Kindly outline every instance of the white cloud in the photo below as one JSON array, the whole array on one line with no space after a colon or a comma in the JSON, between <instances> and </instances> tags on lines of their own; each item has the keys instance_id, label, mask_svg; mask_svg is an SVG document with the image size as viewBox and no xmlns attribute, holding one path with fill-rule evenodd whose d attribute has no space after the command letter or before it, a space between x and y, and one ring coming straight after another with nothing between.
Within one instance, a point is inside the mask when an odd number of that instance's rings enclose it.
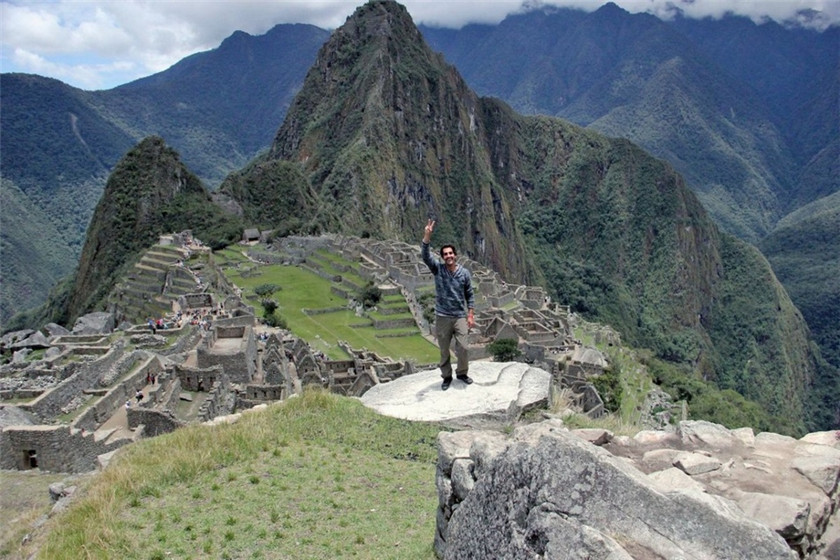
<instances>
[{"instance_id":1,"label":"white cloud","mask_svg":"<svg viewBox=\"0 0 840 560\"><path fill-rule=\"evenodd\" d=\"M0 72L26 72L55 77L72 85L86 89L109 87L163 70L190 54L214 48L237 29L256 35L264 33L278 23L307 23L329 29L340 26L364 0L183 0L167 1L145 0L44 0L38 1L0 0ZM666 17L677 7L690 17L719 17L730 12L750 16L758 21L765 16L780 21L793 18L800 9L821 10L827 21L840 22L840 3L836 0L774 0L758 2L754 0L614 0L629 12L647 12ZM416 22L439 26L460 27L467 23L496 23L522 8L523 0L402 0ZM559 5L594 11L607 0L527 0L528 5Z\"/></svg>"},{"instance_id":2,"label":"white cloud","mask_svg":"<svg viewBox=\"0 0 840 560\"><path fill-rule=\"evenodd\" d=\"M98 64L61 61L57 62L23 49L15 49L12 55L13 64L21 68L26 68L27 72L55 78L83 89L92 90L104 88L103 76L136 76L138 70L136 65L130 61L113 61Z\"/></svg>"}]
</instances>

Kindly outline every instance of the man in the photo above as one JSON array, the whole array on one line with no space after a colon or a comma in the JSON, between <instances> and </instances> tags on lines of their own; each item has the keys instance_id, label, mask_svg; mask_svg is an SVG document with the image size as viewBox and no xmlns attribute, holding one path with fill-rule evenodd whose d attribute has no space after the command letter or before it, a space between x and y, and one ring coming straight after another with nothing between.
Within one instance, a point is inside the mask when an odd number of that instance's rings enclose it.
<instances>
[{"instance_id":1,"label":"man","mask_svg":"<svg viewBox=\"0 0 840 560\"><path fill-rule=\"evenodd\" d=\"M444 245L440 251L443 263L430 254L429 245L435 222L430 218L424 230L421 248L421 258L435 277L435 326L440 352L440 367L443 380L441 388L445 392L452 382L452 367L450 353L450 347L454 337L456 343L455 348L457 361L456 378L468 385L474 381L468 375L468 330L475 325L474 314L474 294L471 282L471 273L465 268L457 264L457 255L453 245Z\"/></svg>"}]
</instances>

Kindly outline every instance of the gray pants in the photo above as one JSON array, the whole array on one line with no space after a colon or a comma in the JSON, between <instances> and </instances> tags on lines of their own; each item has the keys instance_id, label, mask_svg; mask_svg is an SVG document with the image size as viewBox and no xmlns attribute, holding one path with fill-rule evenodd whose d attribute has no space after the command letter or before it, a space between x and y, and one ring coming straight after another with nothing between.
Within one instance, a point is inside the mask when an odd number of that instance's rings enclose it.
<instances>
[{"instance_id":1,"label":"gray pants","mask_svg":"<svg viewBox=\"0 0 840 560\"><path fill-rule=\"evenodd\" d=\"M440 363L441 377L445 379L452 379L452 368L450 352L450 347L454 337L455 343L455 350L457 361L456 376L466 376L468 372L468 328L466 318L451 317L436 315L435 322L437 338L440 350Z\"/></svg>"}]
</instances>

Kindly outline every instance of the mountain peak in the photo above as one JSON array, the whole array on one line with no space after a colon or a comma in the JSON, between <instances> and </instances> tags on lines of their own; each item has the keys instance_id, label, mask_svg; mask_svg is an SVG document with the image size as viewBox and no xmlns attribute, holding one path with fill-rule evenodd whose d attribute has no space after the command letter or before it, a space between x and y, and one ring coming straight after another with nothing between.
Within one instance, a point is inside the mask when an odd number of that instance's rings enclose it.
<instances>
[{"instance_id":1,"label":"mountain peak","mask_svg":"<svg viewBox=\"0 0 840 560\"><path fill-rule=\"evenodd\" d=\"M109 178L102 196L94 211L83 248L72 292L68 300L67 315L72 319L99 305L126 264L132 262L142 251L156 243L161 234L188 229L196 230L206 242L211 227L223 228L228 220L212 203L208 194L199 180L182 162L178 153L157 136L151 136L142 140L119 161ZM239 225L232 222L225 235L231 236L239 233Z\"/></svg>"},{"instance_id":2,"label":"mountain peak","mask_svg":"<svg viewBox=\"0 0 840 560\"><path fill-rule=\"evenodd\" d=\"M322 47L280 129L267 158L299 163L320 200L318 214L305 218L333 231L383 238L415 240L429 216L437 217L440 236L459 241L463 253L484 260L514 278L524 274L524 261L499 234L499 223L511 224L510 206L473 205L471 201L499 199L501 188L492 174L483 115L490 105L499 106L501 102L483 103L468 87L456 70L430 49L404 7L390 0L374 0L357 9Z\"/></svg>"}]
</instances>

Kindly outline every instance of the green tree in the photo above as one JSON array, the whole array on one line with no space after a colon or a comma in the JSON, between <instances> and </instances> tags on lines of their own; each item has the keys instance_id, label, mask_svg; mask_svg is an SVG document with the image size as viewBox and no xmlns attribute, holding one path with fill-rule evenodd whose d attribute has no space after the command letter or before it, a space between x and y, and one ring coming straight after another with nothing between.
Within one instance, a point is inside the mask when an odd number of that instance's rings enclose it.
<instances>
[{"instance_id":1,"label":"green tree","mask_svg":"<svg viewBox=\"0 0 840 560\"><path fill-rule=\"evenodd\" d=\"M261 303L264 312L263 316L266 318L274 314L278 306L277 302L273 300L269 299L262 299Z\"/></svg>"},{"instance_id":2,"label":"green tree","mask_svg":"<svg viewBox=\"0 0 840 560\"><path fill-rule=\"evenodd\" d=\"M365 308L373 307L381 301L382 293L380 289L371 281L364 287L363 287L357 295L357 299L361 302Z\"/></svg>"},{"instance_id":3,"label":"green tree","mask_svg":"<svg viewBox=\"0 0 840 560\"><path fill-rule=\"evenodd\" d=\"M515 339L504 338L502 339L498 339L487 346L488 351L490 352L496 362L506 362L515 361L521 354L521 352L518 348L518 341Z\"/></svg>"},{"instance_id":4,"label":"green tree","mask_svg":"<svg viewBox=\"0 0 840 560\"><path fill-rule=\"evenodd\" d=\"M592 378L592 383L604 403L605 408L610 412L616 412L620 409L623 398L623 388L620 379L620 372L615 365L607 369L601 374Z\"/></svg>"},{"instance_id":5,"label":"green tree","mask_svg":"<svg viewBox=\"0 0 840 560\"><path fill-rule=\"evenodd\" d=\"M271 283L265 283L267 284L262 284L255 287L254 291L256 295L262 298L266 298L276 292L282 289L281 287L275 284Z\"/></svg>"}]
</instances>

